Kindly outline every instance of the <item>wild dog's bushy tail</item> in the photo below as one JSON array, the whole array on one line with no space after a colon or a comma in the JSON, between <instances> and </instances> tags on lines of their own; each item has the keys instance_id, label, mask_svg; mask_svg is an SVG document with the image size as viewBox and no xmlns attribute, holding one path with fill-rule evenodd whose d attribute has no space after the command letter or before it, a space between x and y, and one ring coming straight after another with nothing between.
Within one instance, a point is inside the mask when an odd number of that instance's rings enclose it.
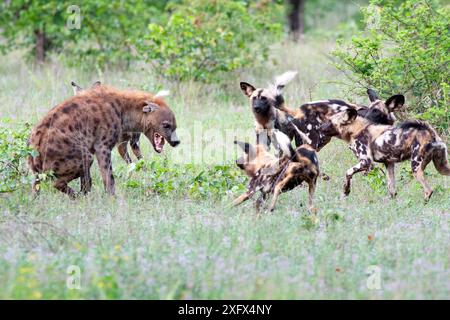
<instances>
[{"instance_id":1,"label":"wild dog's bushy tail","mask_svg":"<svg viewBox=\"0 0 450 320\"><path fill-rule=\"evenodd\" d=\"M283 95L283 90L286 85L293 80L293 78L297 75L297 71L288 71L276 77L275 76L275 81L274 85L270 85L269 88L273 91L275 98L275 107L283 111L293 115L296 113L285 105L285 101Z\"/></svg>"},{"instance_id":2,"label":"wild dog's bushy tail","mask_svg":"<svg viewBox=\"0 0 450 320\"><path fill-rule=\"evenodd\" d=\"M436 141L431 144L434 148L432 161L436 169L441 175L445 175L450 176L450 166L448 160L447 152L447 148L444 142L442 141Z\"/></svg>"}]
</instances>

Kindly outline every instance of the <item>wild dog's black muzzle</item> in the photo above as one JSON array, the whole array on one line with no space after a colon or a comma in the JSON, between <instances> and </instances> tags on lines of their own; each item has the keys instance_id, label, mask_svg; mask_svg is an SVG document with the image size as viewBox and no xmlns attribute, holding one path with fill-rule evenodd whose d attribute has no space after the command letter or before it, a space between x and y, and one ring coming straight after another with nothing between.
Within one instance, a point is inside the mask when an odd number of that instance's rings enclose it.
<instances>
[{"instance_id":1,"label":"wild dog's black muzzle","mask_svg":"<svg viewBox=\"0 0 450 320\"><path fill-rule=\"evenodd\" d=\"M256 113L266 113L270 106L268 101L266 100L268 99L255 99L253 102L253 108Z\"/></svg>"}]
</instances>

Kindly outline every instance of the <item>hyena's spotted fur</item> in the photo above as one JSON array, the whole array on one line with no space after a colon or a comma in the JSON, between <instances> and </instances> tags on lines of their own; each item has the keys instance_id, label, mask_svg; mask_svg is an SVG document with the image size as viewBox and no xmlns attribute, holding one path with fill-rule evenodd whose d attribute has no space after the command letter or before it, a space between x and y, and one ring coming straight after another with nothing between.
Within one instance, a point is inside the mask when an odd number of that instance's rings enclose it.
<instances>
[{"instance_id":1,"label":"hyena's spotted fur","mask_svg":"<svg viewBox=\"0 0 450 320\"><path fill-rule=\"evenodd\" d=\"M94 88L82 91L50 110L47 114L33 129L28 143L40 154L35 157L29 157L29 165L35 174L51 170L56 178L54 187L71 197L75 197L75 191L68 186L69 181L80 178L82 193L87 193L91 188L90 168L92 164L94 155L97 159L106 191L110 194L115 194L115 187L111 159L111 150L120 141L120 137L123 132L141 132L145 134L157 152L161 152L166 139L173 146L179 145L179 141L176 135L176 120L172 111L162 99L144 91L119 90L108 86L100 85ZM33 190L37 193L39 180L33 184Z\"/></svg>"},{"instance_id":2,"label":"hyena's spotted fur","mask_svg":"<svg viewBox=\"0 0 450 320\"><path fill-rule=\"evenodd\" d=\"M132 160L128 152L127 146L129 141L132 150L134 154L138 160L142 158L142 153L140 149L139 143L140 137L140 133L123 132L120 137L117 147L119 153L122 158L127 164L131 164ZM83 91L84 89L73 81L72 80L71 85L73 89L74 95L76 95ZM101 85L101 81L96 81L91 87L91 89Z\"/></svg>"},{"instance_id":3,"label":"hyena's spotted fur","mask_svg":"<svg viewBox=\"0 0 450 320\"><path fill-rule=\"evenodd\" d=\"M237 165L246 172L250 179L248 186L248 190L234 201L232 205L236 206L249 199L257 192L260 191L260 195L255 202L257 212L260 211L261 206L271 193L273 196L269 207L269 211L273 211L280 193L291 190L305 182L309 185L309 197L308 204L311 211L313 208L313 199L317 181L319 174L319 164L315 150L309 144L303 144L294 150L288 137L279 131L275 131L274 136L282 151L282 157L276 157L267 152L265 144L258 144L255 146L244 142L234 141L244 150L245 155L236 161Z\"/></svg>"},{"instance_id":4,"label":"hyena's spotted fur","mask_svg":"<svg viewBox=\"0 0 450 320\"><path fill-rule=\"evenodd\" d=\"M395 186L395 164L409 159L414 177L423 186L425 201L431 197L432 190L425 179L424 170L431 160L441 175L450 175L450 168L447 158L447 147L435 131L426 122L415 120L403 122L396 126L375 124L359 116L355 109L349 109L331 117L330 121L322 126L321 131L329 137L335 136L345 140L360 162L346 172L344 188L344 194L348 196L350 192L352 175L359 172L368 172L372 167L373 162L378 162L386 165L388 173L388 189L392 198L396 195Z\"/></svg>"}]
</instances>

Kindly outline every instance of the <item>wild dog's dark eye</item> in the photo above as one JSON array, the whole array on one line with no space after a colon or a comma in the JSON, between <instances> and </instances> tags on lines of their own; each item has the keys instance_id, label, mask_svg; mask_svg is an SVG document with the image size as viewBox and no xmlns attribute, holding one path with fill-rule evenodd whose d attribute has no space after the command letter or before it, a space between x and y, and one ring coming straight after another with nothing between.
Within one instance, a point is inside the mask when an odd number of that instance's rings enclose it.
<instances>
[{"instance_id":1,"label":"wild dog's dark eye","mask_svg":"<svg viewBox=\"0 0 450 320\"><path fill-rule=\"evenodd\" d=\"M268 99L264 96L261 96L261 100L265 101L266 100Z\"/></svg>"},{"instance_id":2,"label":"wild dog's dark eye","mask_svg":"<svg viewBox=\"0 0 450 320\"><path fill-rule=\"evenodd\" d=\"M172 126L171 125L167 123L164 123L163 126L163 128L168 129Z\"/></svg>"}]
</instances>

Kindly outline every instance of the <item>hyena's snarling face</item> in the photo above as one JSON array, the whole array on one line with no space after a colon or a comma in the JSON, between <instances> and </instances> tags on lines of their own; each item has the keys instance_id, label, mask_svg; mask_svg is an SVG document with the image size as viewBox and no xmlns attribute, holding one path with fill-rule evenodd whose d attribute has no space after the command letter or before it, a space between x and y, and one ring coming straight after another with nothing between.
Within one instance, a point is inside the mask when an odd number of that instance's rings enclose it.
<instances>
[{"instance_id":1,"label":"hyena's snarling face","mask_svg":"<svg viewBox=\"0 0 450 320\"><path fill-rule=\"evenodd\" d=\"M359 115L374 123L388 125L393 125L396 120L394 113L402 108L405 102L405 97L402 95L395 95L391 97L384 101L380 99L376 92L372 89L368 89L367 92L371 103L368 108L365 109L358 112Z\"/></svg>"},{"instance_id":2,"label":"hyena's snarling face","mask_svg":"<svg viewBox=\"0 0 450 320\"><path fill-rule=\"evenodd\" d=\"M164 101L157 99L151 102L146 102L143 108L144 116L142 121L144 129L143 132L151 142L154 149L157 153L163 152L162 151L166 140L173 148L180 143L180 141L176 133L177 126L175 116L169 107L168 108Z\"/></svg>"}]
</instances>

